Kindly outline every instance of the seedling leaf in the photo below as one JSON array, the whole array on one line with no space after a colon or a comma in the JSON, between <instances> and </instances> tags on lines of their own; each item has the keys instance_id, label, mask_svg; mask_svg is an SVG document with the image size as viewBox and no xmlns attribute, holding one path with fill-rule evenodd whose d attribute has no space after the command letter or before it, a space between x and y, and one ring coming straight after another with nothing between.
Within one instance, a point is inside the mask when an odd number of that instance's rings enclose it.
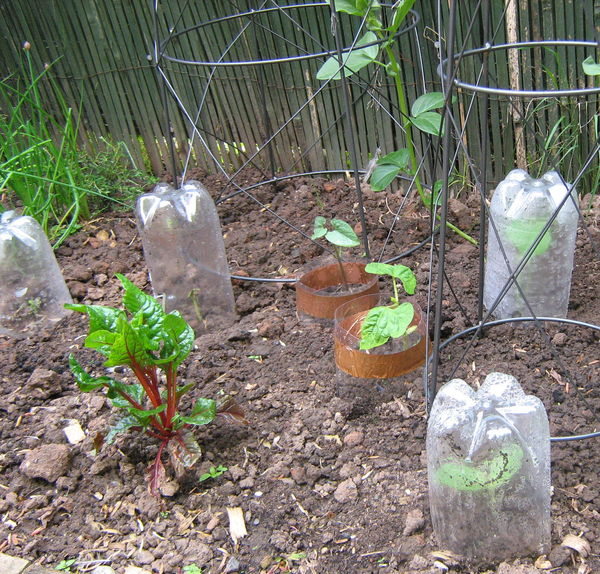
<instances>
[{"instance_id":1,"label":"seedling leaf","mask_svg":"<svg viewBox=\"0 0 600 574\"><path fill-rule=\"evenodd\" d=\"M393 164L386 164L380 165L378 164L373 171L369 180L372 190L376 192L382 191L389 186L402 170L397 166Z\"/></svg>"},{"instance_id":2,"label":"seedling leaf","mask_svg":"<svg viewBox=\"0 0 600 574\"><path fill-rule=\"evenodd\" d=\"M338 12L343 12L352 15L360 16L364 16L369 4L368 0L335 0L335 10ZM379 3L375 0L372 5L379 7ZM331 4L331 0L327 0L328 4Z\"/></svg>"},{"instance_id":3,"label":"seedling leaf","mask_svg":"<svg viewBox=\"0 0 600 574\"><path fill-rule=\"evenodd\" d=\"M376 44L362 48L360 47L367 44L371 44L377 41L376 35L372 32L367 32L356 44L354 49L342 55L343 68L345 77L349 77L374 61L377 57L380 47ZM341 77L340 62L337 56L330 56L316 74L317 80L339 80Z\"/></svg>"},{"instance_id":4,"label":"seedling leaf","mask_svg":"<svg viewBox=\"0 0 600 574\"><path fill-rule=\"evenodd\" d=\"M411 123L421 131L437 136L443 136L442 123L442 116L437 112L427 111L429 112L424 112L417 116L414 116L410 118Z\"/></svg>"},{"instance_id":5,"label":"seedling leaf","mask_svg":"<svg viewBox=\"0 0 600 574\"><path fill-rule=\"evenodd\" d=\"M408 171L408 166L410 161L410 157L408 149L404 148L390 153L380 158L369 180L371 187L374 191L381 191L387 187L401 171Z\"/></svg>"},{"instance_id":6,"label":"seedling leaf","mask_svg":"<svg viewBox=\"0 0 600 574\"><path fill-rule=\"evenodd\" d=\"M592 76L600 75L600 64L595 62L593 56L589 56L583 60L582 65L583 70L585 74Z\"/></svg>"},{"instance_id":7,"label":"seedling leaf","mask_svg":"<svg viewBox=\"0 0 600 574\"><path fill-rule=\"evenodd\" d=\"M397 338L405 335L414 317L414 308L410 302L405 302L397 306L382 306L371 309L365 318L361 327L361 333L360 350L367 350L384 344L391 338Z\"/></svg>"},{"instance_id":8,"label":"seedling leaf","mask_svg":"<svg viewBox=\"0 0 600 574\"><path fill-rule=\"evenodd\" d=\"M507 230L507 235L510 241L518 251L520 255L524 255L529 249L546 224L546 221L531 221L521 222L516 220L512 222ZM544 235L533 252L534 257L540 255L546 252L550 247L552 240L552 236L549 229Z\"/></svg>"},{"instance_id":9,"label":"seedling leaf","mask_svg":"<svg viewBox=\"0 0 600 574\"><path fill-rule=\"evenodd\" d=\"M331 225L333 229L326 234L326 239L331 243L339 247L354 247L360 245L360 242L356 234L350 225L345 221L337 219L331 219Z\"/></svg>"},{"instance_id":10,"label":"seedling leaf","mask_svg":"<svg viewBox=\"0 0 600 574\"><path fill-rule=\"evenodd\" d=\"M442 92L429 92L418 97L413 103L411 107L411 116L417 117L424 113L444 107L445 98Z\"/></svg>"},{"instance_id":11,"label":"seedling leaf","mask_svg":"<svg viewBox=\"0 0 600 574\"><path fill-rule=\"evenodd\" d=\"M313 227L314 225L313 233L311 239L315 240L325 236L328 230L326 226L326 221L325 217L321 216L316 216L314 222Z\"/></svg>"},{"instance_id":12,"label":"seedling leaf","mask_svg":"<svg viewBox=\"0 0 600 574\"><path fill-rule=\"evenodd\" d=\"M394 13L391 29L397 29L404 20L415 2L415 0L401 0L395 4L396 7Z\"/></svg>"},{"instance_id":13,"label":"seedling leaf","mask_svg":"<svg viewBox=\"0 0 600 574\"><path fill-rule=\"evenodd\" d=\"M441 483L460 491L480 491L485 489L494 490L509 482L521 467L523 459L523 450L518 444L510 444L499 449L498 454L484 461L478 463L458 462L448 462L440 466L436 473L437 480Z\"/></svg>"},{"instance_id":14,"label":"seedling leaf","mask_svg":"<svg viewBox=\"0 0 600 574\"><path fill-rule=\"evenodd\" d=\"M372 262L366 265L365 270L367 272L373 274L390 276L401 281L405 291L410 295L414 294L416 287L416 276L409 267L397 264L393 265L384 263Z\"/></svg>"},{"instance_id":15,"label":"seedling leaf","mask_svg":"<svg viewBox=\"0 0 600 574\"><path fill-rule=\"evenodd\" d=\"M385 165L389 164L394 165L401 169L406 169L410 160L409 149L403 148L392 152L380 158L377 162L378 165Z\"/></svg>"}]
</instances>

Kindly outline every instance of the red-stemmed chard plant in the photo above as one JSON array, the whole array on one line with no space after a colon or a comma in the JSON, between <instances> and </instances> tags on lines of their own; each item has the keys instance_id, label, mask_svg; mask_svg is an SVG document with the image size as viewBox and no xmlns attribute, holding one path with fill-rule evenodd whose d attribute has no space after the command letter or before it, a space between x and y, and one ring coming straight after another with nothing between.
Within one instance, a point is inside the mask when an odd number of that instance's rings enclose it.
<instances>
[{"instance_id":1,"label":"red-stemmed chard plant","mask_svg":"<svg viewBox=\"0 0 600 574\"><path fill-rule=\"evenodd\" d=\"M182 415L179 408L182 396L194 387L194 382L179 387L177 380L177 368L188 356L194 345L194 332L177 311L167 313L155 298L145 293L124 276L116 274L124 288L123 302L124 310L99 305L67 304L66 308L89 315L89 331L83 346L96 350L106 357L105 367L129 367L135 375L137 382L124 382L105 375L97 377L88 374L72 355L69 359L70 367L80 390L86 392L104 389L113 406L125 410L125 415L110 430L105 439L107 443L112 442L117 434L132 429L141 430L160 441L156 457L148 471L149 490L156 495L165 472L161 457L166 449L177 475L194 465L201 456L201 449L189 427L208 425L218 416L247 425L243 411L233 400L227 399L219 403L212 399L197 398L188 414Z\"/></svg>"}]
</instances>

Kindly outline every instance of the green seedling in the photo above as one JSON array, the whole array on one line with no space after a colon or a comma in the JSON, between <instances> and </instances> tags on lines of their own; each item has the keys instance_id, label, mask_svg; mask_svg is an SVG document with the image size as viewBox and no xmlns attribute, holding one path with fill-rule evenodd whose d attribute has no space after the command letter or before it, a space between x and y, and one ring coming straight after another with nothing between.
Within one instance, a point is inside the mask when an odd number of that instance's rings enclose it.
<instances>
[{"instance_id":1,"label":"green seedling","mask_svg":"<svg viewBox=\"0 0 600 574\"><path fill-rule=\"evenodd\" d=\"M203 323L204 319L201 305L200 300L200 289L196 288L192 288L188 295L192 303L194 309L194 313L199 323Z\"/></svg>"},{"instance_id":2,"label":"green seedling","mask_svg":"<svg viewBox=\"0 0 600 574\"><path fill-rule=\"evenodd\" d=\"M369 263L365 269L368 273L392 277L393 291L389 305L375 307L369 310L361 326L361 338L359 348L365 351L385 344L392 338L399 338L414 332L417 327L411 326L414 316L414 306L409 302L400 303L399 298L398 280L402 283L405 292L410 295L414 294L416 286L416 278L413 272L408 267L401 265L393 265L382 263Z\"/></svg>"},{"instance_id":3,"label":"green seedling","mask_svg":"<svg viewBox=\"0 0 600 574\"><path fill-rule=\"evenodd\" d=\"M189 564L191 565L184 566L182 570L183 574L201 574L203 573L203 569L199 567L195 564Z\"/></svg>"},{"instance_id":4,"label":"green seedling","mask_svg":"<svg viewBox=\"0 0 600 574\"><path fill-rule=\"evenodd\" d=\"M64 559L66 560L61 560L55 567L55 569L60 571L67 572L71 572L71 566L72 566L76 563L76 559Z\"/></svg>"},{"instance_id":5,"label":"green seedling","mask_svg":"<svg viewBox=\"0 0 600 574\"><path fill-rule=\"evenodd\" d=\"M501 448L489 459L475 463L466 461L454 462L448 462L440 466L436 474L438 481L443 484L457 490L475 492L485 490L495 490L508 483L521 468L523 460L523 450L518 444L510 444Z\"/></svg>"},{"instance_id":6,"label":"green seedling","mask_svg":"<svg viewBox=\"0 0 600 574\"><path fill-rule=\"evenodd\" d=\"M246 424L243 412L235 402L227 397L219 404L213 399L197 398L186 416L180 412L181 400L196 384L191 383L180 386L177 380L177 368L186 359L193 347L195 337L192 329L177 311L166 314L161 304L153 297L145 293L124 276L117 274L124 288L123 303L125 310L96 305L66 304L66 308L87 314L89 318L89 333L85 340L85 347L94 349L106 357L105 367L129 367L136 376L138 382L123 382L104 375L98 377L88 374L72 355L68 360L80 391L88 392L104 389L113 406L126 413L107 434L106 442L111 443L118 434L131 429L140 430L160 442L155 460L149 467L149 489L155 495L165 472L161 459L165 449L178 475L193 466L201 456L201 449L190 428L209 424L218 416Z\"/></svg>"},{"instance_id":7,"label":"green seedling","mask_svg":"<svg viewBox=\"0 0 600 574\"><path fill-rule=\"evenodd\" d=\"M314 229L311 238L314 240L322 238L326 239L334 248L334 254L338 263L345 290L349 291L349 286L342 259L342 249L360 246L360 240L350 225L344 221L339 219L331 219L328 227L326 218L321 216L317 216L314 221Z\"/></svg>"},{"instance_id":8,"label":"green seedling","mask_svg":"<svg viewBox=\"0 0 600 574\"><path fill-rule=\"evenodd\" d=\"M513 220L507 230L507 236L509 240L517 250L522 257L530 248L547 223L545 220L529 220L527 221ZM533 251L533 255L537 256L541 255L547 251L551 245L552 241L552 236L549 229L543 236Z\"/></svg>"},{"instance_id":9,"label":"green seedling","mask_svg":"<svg viewBox=\"0 0 600 574\"><path fill-rule=\"evenodd\" d=\"M227 472L228 467L222 465L218 465L217 467L212 466L209 471L203 474L198 478L199 482L203 482L207 480L217 478Z\"/></svg>"}]
</instances>

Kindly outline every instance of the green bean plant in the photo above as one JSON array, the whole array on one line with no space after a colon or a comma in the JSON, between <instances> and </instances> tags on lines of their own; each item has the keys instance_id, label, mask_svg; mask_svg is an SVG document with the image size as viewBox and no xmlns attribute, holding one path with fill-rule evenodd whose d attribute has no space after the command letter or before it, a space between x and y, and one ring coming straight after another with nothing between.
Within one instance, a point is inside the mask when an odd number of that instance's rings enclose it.
<instances>
[{"instance_id":1,"label":"green bean plant","mask_svg":"<svg viewBox=\"0 0 600 574\"><path fill-rule=\"evenodd\" d=\"M399 264L394 265L385 263L371 262L364 268L368 273L391 277L393 290L389 304L374 307L369 310L362 324L359 348L366 351L383 345L391 339L398 339L410 334L418 328L411 325L414 317L414 306L408 301L400 302L399 281L408 295L413 295L416 288L416 277L410 268Z\"/></svg>"},{"instance_id":2,"label":"green bean plant","mask_svg":"<svg viewBox=\"0 0 600 574\"><path fill-rule=\"evenodd\" d=\"M312 240L323 238L331 244L334 250L334 255L337 261L345 290L349 291L350 289L343 263L342 255L343 249L359 246L360 240L351 226L346 222L340 219L332 218L328 224L326 218L322 216L316 216L313 225L314 226L313 233L311 237Z\"/></svg>"},{"instance_id":3,"label":"green bean plant","mask_svg":"<svg viewBox=\"0 0 600 574\"><path fill-rule=\"evenodd\" d=\"M421 180L415 140L416 134L422 132L437 137L443 136L443 116L438 110L444 106L445 98L441 92L431 92L421 95L409 106L402 69L394 49L397 34L413 7L415 0L399 0L393 4L389 26L384 26L380 17L382 6L378 0L335 0L335 10L363 19L365 23L366 32L356 43L353 49L343 55L341 65L338 56L329 57L319 70L316 77L323 81L340 79L343 70L345 77L349 77L371 64L380 65L393 81L406 147L389 153L378 159L375 167L369 177L369 182L373 191L383 191L401 172L413 177L419 195L424 205L431 209L435 194L441 186L441 182L435 183L431 191L427 191ZM473 244L477 242L449 222L449 227Z\"/></svg>"}]
</instances>

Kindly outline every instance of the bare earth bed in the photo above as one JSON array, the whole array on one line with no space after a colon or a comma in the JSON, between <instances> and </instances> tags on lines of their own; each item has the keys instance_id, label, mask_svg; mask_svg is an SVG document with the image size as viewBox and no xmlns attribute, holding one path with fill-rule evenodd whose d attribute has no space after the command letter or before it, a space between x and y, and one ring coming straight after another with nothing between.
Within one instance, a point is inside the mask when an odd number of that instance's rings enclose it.
<instances>
[{"instance_id":1,"label":"bare earth bed","mask_svg":"<svg viewBox=\"0 0 600 574\"><path fill-rule=\"evenodd\" d=\"M569 573L600 572L600 439L552 444L553 516L553 549L546 561L536 556L475 568L439 553L429 518L425 451L426 417L420 370L391 389L371 388L349 393L334 365L331 326L297 317L293 284L236 281L234 287L240 321L227 330L200 336L181 373L187 382L196 381L195 396L233 395L243 407L251 426L243 427L217 422L196 434L204 449L202 462L182 480L169 482L161 498L148 495L144 472L158 446L148 437L130 433L95 451L115 416L103 394L79 394L66 360L73 351L84 365L101 373L101 356L81 348L88 321L73 313L53 328L27 339L0 339L1 412L0 423L0 551L51 566L73 557L83 572L105 563L121 573L128 564L157 573L177 574L193 563L207 572L279 573L472 572L527 574L540 570ZM528 392L539 395L548 410L554 437L596 431L599 405L600 337L593 329L549 323L548 329L558 360L532 327L519 324L494 328L461 358L466 340L453 342L442 352L441 379L458 376L475 385L492 370L513 373ZM150 289L133 215L110 214L88 224L58 250L58 259L75 301L116 306L120 300L120 285L113 274L123 273L143 289ZM235 274L266 278L292 276L322 253L320 249L241 195L219 206L231 268ZM315 215L338 216L356 224L358 216L350 184L343 181L297 180L256 190L259 200L309 233ZM476 313L478 249L451 235L447 261L448 276L468 317L464 316L447 289L442 328L445 339L471 325ZM586 232L580 230L568 317L595 324L600 323L600 264ZM367 194L365 203L374 256L378 255L401 197ZM428 220L415 206L399 219L383 259L405 251L427 238ZM417 271L419 299L426 310L431 253L428 244L401 261ZM243 509L248 535L235 544L230 536L227 508ZM468 206L453 205L454 220L467 229L479 216ZM560 546L566 535L581 536L589 545L589 555ZM598 202L586 215L591 238L600 243ZM68 443L64 429L75 421L85 430L85 439L74 446ZM218 464L229 468L222 476L200 483L197 478ZM220 190L218 181L208 177L205 181L215 196ZM32 465L21 465L31 451L39 453ZM561 371L561 363L569 367L570 379Z\"/></svg>"}]
</instances>

